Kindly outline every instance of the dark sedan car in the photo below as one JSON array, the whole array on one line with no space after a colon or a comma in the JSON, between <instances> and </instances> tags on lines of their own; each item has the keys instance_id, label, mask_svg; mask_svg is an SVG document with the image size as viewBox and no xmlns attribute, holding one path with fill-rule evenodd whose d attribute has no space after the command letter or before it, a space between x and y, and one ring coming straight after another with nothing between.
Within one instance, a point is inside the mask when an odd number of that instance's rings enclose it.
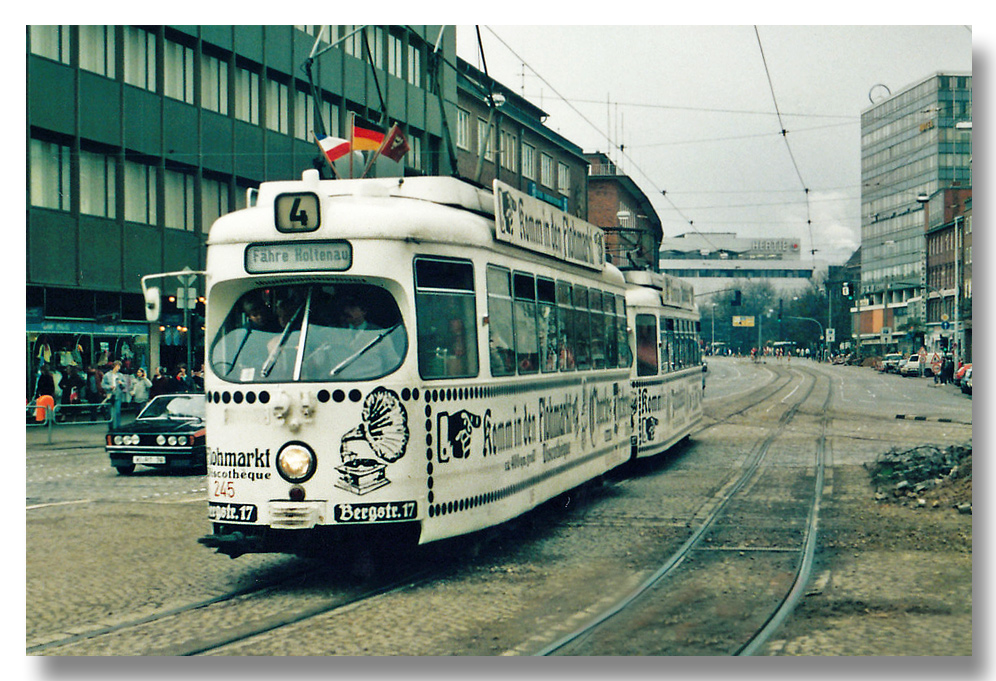
<instances>
[{"instance_id":1,"label":"dark sedan car","mask_svg":"<svg viewBox=\"0 0 996 681\"><path fill-rule=\"evenodd\" d=\"M168 469L189 469L204 470L206 465L205 448L205 394L172 394L159 396L150 401L133 422L112 430L107 434L105 447L113 467L122 475L128 475L134 472L136 464Z\"/></svg>"}]
</instances>

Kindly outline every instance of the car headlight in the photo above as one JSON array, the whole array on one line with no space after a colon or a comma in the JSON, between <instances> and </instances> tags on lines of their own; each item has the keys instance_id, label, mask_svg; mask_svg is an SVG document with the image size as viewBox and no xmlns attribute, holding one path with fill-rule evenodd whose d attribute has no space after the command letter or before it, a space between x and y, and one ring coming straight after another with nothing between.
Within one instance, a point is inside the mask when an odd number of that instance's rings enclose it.
<instances>
[{"instance_id":1,"label":"car headlight","mask_svg":"<svg viewBox=\"0 0 996 681\"><path fill-rule=\"evenodd\" d=\"M130 436L126 436L125 441L126 439L126 444L138 445L140 441L140 437L136 434Z\"/></svg>"},{"instance_id":2,"label":"car headlight","mask_svg":"<svg viewBox=\"0 0 996 681\"><path fill-rule=\"evenodd\" d=\"M187 444L187 440L186 436L178 436L177 437L176 441L178 446L183 446Z\"/></svg>"},{"instance_id":3,"label":"car headlight","mask_svg":"<svg viewBox=\"0 0 996 681\"><path fill-rule=\"evenodd\" d=\"M297 483L303 482L311 478L315 471L317 462L314 452L306 444L299 442L289 442L282 447L277 456L277 466L279 474L288 482Z\"/></svg>"},{"instance_id":4,"label":"car headlight","mask_svg":"<svg viewBox=\"0 0 996 681\"><path fill-rule=\"evenodd\" d=\"M166 438L165 436L160 434L156 439L156 443L159 445L163 445L166 444Z\"/></svg>"},{"instance_id":5,"label":"car headlight","mask_svg":"<svg viewBox=\"0 0 996 681\"><path fill-rule=\"evenodd\" d=\"M123 440L122 436L120 435L116 435L113 437L113 441L115 445L121 445Z\"/></svg>"},{"instance_id":6,"label":"car headlight","mask_svg":"<svg viewBox=\"0 0 996 681\"><path fill-rule=\"evenodd\" d=\"M177 444L177 437L172 435L168 437L167 441L170 446L173 446Z\"/></svg>"}]
</instances>

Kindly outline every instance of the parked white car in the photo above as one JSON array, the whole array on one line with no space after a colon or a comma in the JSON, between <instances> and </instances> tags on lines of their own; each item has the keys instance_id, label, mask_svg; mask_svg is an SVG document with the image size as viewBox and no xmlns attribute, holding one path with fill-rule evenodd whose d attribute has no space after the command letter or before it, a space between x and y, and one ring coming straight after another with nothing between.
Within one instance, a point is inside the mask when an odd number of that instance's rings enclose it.
<instances>
[{"instance_id":1,"label":"parked white car","mask_svg":"<svg viewBox=\"0 0 996 681\"><path fill-rule=\"evenodd\" d=\"M901 366L900 373L904 376L919 376L923 375L922 368L926 363L921 361L920 355L914 354L909 356L905 364Z\"/></svg>"}]
</instances>

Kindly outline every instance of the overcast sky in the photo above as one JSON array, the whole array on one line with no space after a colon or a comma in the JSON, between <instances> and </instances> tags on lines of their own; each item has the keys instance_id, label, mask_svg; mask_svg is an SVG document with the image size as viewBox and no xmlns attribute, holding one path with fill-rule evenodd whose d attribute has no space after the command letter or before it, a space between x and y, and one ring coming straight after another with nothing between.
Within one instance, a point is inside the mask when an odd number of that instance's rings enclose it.
<instances>
[{"instance_id":1,"label":"overcast sky","mask_svg":"<svg viewBox=\"0 0 996 681\"><path fill-rule=\"evenodd\" d=\"M734 232L743 237L768 236L798 239L805 257L815 247L817 260L842 263L860 243L860 113L871 106L870 97L897 92L937 72L972 72L972 31L968 26L744 26L479 26L488 73L549 113L548 126L588 151L605 151L646 192L662 220L665 237L690 232ZM458 28L458 55L483 70L475 25Z\"/></svg>"}]
</instances>

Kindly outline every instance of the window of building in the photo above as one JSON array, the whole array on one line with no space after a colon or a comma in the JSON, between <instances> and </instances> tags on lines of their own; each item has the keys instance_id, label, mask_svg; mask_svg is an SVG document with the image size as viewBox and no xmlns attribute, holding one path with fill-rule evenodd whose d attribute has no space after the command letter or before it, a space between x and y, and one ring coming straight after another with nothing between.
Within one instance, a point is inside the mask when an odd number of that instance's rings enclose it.
<instances>
[{"instance_id":1,"label":"window of building","mask_svg":"<svg viewBox=\"0 0 996 681\"><path fill-rule=\"evenodd\" d=\"M184 172L167 169L164 174L165 186L165 227L190 231L194 229L194 176Z\"/></svg>"},{"instance_id":2,"label":"window of building","mask_svg":"<svg viewBox=\"0 0 996 681\"><path fill-rule=\"evenodd\" d=\"M399 78L404 78L404 66L403 62L404 52L404 48L402 40L399 36L393 34L389 34L387 40L387 69L388 73Z\"/></svg>"},{"instance_id":3,"label":"window of building","mask_svg":"<svg viewBox=\"0 0 996 681\"><path fill-rule=\"evenodd\" d=\"M540 157L541 166L540 169L540 181L542 185L553 188L555 187L554 164L554 159L549 155L541 152Z\"/></svg>"},{"instance_id":4,"label":"window of building","mask_svg":"<svg viewBox=\"0 0 996 681\"><path fill-rule=\"evenodd\" d=\"M70 64L70 27L66 25L29 25L30 53L51 59L66 64Z\"/></svg>"},{"instance_id":5,"label":"window of building","mask_svg":"<svg viewBox=\"0 0 996 681\"><path fill-rule=\"evenodd\" d=\"M128 26L123 27L124 39L124 81L129 84L155 92L157 88L156 73L156 36L152 32Z\"/></svg>"},{"instance_id":6,"label":"window of building","mask_svg":"<svg viewBox=\"0 0 996 681\"><path fill-rule=\"evenodd\" d=\"M457 110L456 133L456 144L458 148L470 150L470 123L471 117L469 112L459 108Z\"/></svg>"},{"instance_id":7,"label":"window of building","mask_svg":"<svg viewBox=\"0 0 996 681\"><path fill-rule=\"evenodd\" d=\"M157 224L157 182L158 170L156 166L133 161L124 161L124 198L125 220L152 225Z\"/></svg>"},{"instance_id":8,"label":"window of building","mask_svg":"<svg viewBox=\"0 0 996 681\"><path fill-rule=\"evenodd\" d=\"M202 106L206 109L225 115L229 114L228 97L228 63L216 57L205 54L201 60L201 94Z\"/></svg>"},{"instance_id":9,"label":"window of building","mask_svg":"<svg viewBox=\"0 0 996 681\"><path fill-rule=\"evenodd\" d=\"M80 150L80 212L85 214L111 218L116 218L116 157L103 153Z\"/></svg>"},{"instance_id":10,"label":"window of building","mask_svg":"<svg viewBox=\"0 0 996 681\"><path fill-rule=\"evenodd\" d=\"M164 44L164 95L190 104L194 104L194 53L191 48L168 39Z\"/></svg>"},{"instance_id":11,"label":"window of building","mask_svg":"<svg viewBox=\"0 0 996 681\"><path fill-rule=\"evenodd\" d=\"M566 195L570 195L570 169L565 163L558 163L557 188L560 193Z\"/></svg>"},{"instance_id":12,"label":"window of building","mask_svg":"<svg viewBox=\"0 0 996 681\"><path fill-rule=\"evenodd\" d=\"M219 217L229 212L228 187L227 182L204 177L201 182L201 193L202 197L201 206L202 229L204 233L209 232L210 228Z\"/></svg>"},{"instance_id":13,"label":"window of building","mask_svg":"<svg viewBox=\"0 0 996 681\"><path fill-rule=\"evenodd\" d=\"M495 140L494 127L488 124L488 122L484 119L478 117L477 136L478 154L484 149L484 158L489 161L493 161L495 149Z\"/></svg>"},{"instance_id":14,"label":"window of building","mask_svg":"<svg viewBox=\"0 0 996 681\"><path fill-rule=\"evenodd\" d=\"M319 126L315 118L316 113L313 98L309 93L299 90L295 94L295 106L294 115L295 125L294 136L300 139L312 141L312 135L319 136ZM322 121L322 127L328 135L339 136L338 107L323 98L320 103L320 114Z\"/></svg>"},{"instance_id":15,"label":"window of building","mask_svg":"<svg viewBox=\"0 0 996 681\"><path fill-rule=\"evenodd\" d=\"M363 54L362 37L362 30L358 30L361 26L353 25L344 25L339 27L342 32L340 37L347 36L341 44L344 51L349 55L358 58L362 58Z\"/></svg>"},{"instance_id":16,"label":"window of building","mask_svg":"<svg viewBox=\"0 0 996 681\"><path fill-rule=\"evenodd\" d=\"M415 262L416 304L418 335L418 359L420 376L427 379L477 376L479 369L477 345L473 266L469 261L418 258Z\"/></svg>"},{"instance_id":17,"label":"window of building","mask_svg":"<svg viewBox=\"0 0 996 681\"><path fill-rule=\"evenodd\" d=\"M31 138L29 146L30 186L30 200L32 206L67 211L71 210L70 179L70 147L60 144Z\"/></svg>"},{"instance_id":18,"label":"window of building","mask_svg":"<svg viewBox=\"0 0 996 681\"><path fill-rule=\"evenodd\" d=\"M523 142L522 147L522 167L521 172L523 177L528 179L535 180L536 174L535 147L527 143Z\"/></svg>"},{"instance_id":19,"label":"window of building","mask_svg":"<svg viewBox=\"0 0 996 681\"><path fill-rule=\"evenodd\" d=\"M259 124L260 82L260 75L244 67L236 67L235 76L235 116L240 120L254 124Z\"/></svg>"},{"instance_id":20,"label":"window of building","mask_svg":"<svg viewBox=\"0 0 996 681\"><path fill-rule=\"evenodd\" d=\"M421 87L422 79L422 47L417 45L408 44L408 58L407 79L410 84L416 87Z\"/></svg>"},{"instance_id":21,"label":"window of building","mask_svg":"<svg viewBox=\"0 0 996 681\"><path fill-rule=\"evenodd\" d=\"M266 125L269 129L286 134L289 132L289 114L288 110L289 100L289 89L287 85L272 79L267 79L266 84L267 89L266 106Z\"/></svg>"},{"instance_id":22,"label":"window of building","mask_svg":"<svg viewBox=\"0 0 996 681\"><path fill-rule=\"evenodd\" d=\"M410 149L403 159L404 164L416 169L422 169L422 141L420 137L415 134L410 132L408 138Z\"/></svg>"},{"instance_id":23,"label":"window of building","mask_svg":"<svg viewBox=\"0 0 996 681\"><path fill-rule=\"evenodd\" d=\"M516 171L516 138L512 133L502 130L500 134L501 148L501 166L512 171Z\"/></svg>"},{"instance_id":24,"label":"window of building","mask_svg":"<svg viewBox=\"0 0 996 681\"><path fill-rule=\"evenodd\" d=\"M80 68L114 79L116 74L115 63L115 41L114 26L92 25L81 25L79 29L80 55Z\"/></svg>"}]
</instances>

